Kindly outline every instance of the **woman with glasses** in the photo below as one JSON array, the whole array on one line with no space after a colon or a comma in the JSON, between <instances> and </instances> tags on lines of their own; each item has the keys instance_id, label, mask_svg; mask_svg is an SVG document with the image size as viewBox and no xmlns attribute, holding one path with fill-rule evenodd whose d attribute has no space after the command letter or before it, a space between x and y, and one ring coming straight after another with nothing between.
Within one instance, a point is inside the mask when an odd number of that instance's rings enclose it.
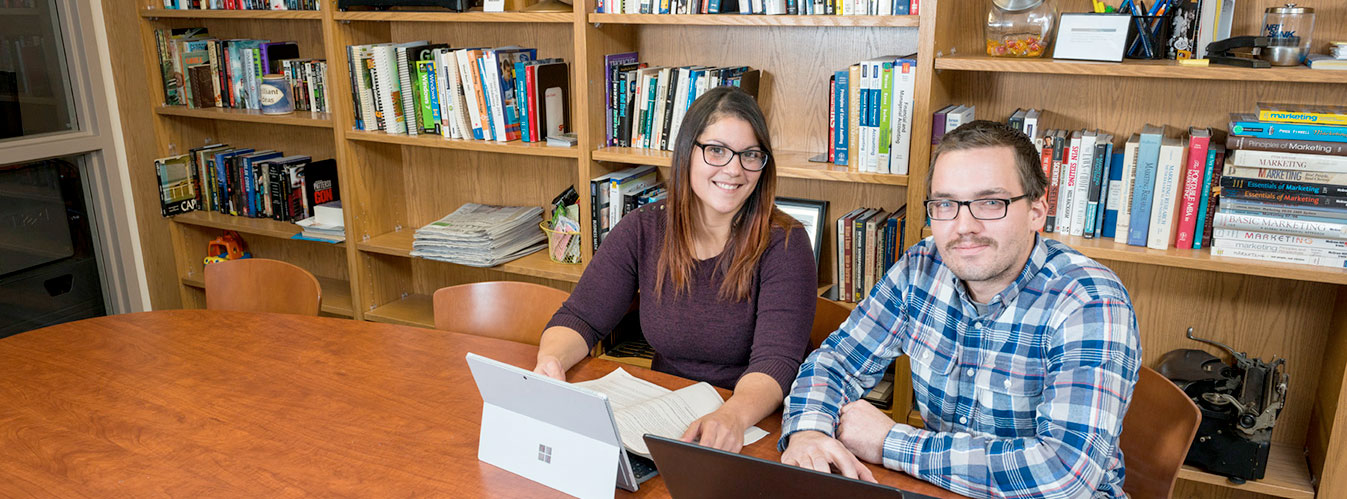
<instances>
[{"instance_id":1,"label":"woman with glasses","mask_svg":"<svg viewBox=\"0 0 1347 499\"><path fill-rule=\"evenodd\" d=\"M569 298L552 319L542 336L535 371L559 379L615 327L639 292L641 332L655 351L653 369L734 390L734 394L716 411L695 421L682 438L734 453L742 447L744 431L780 406L806 351L814 313L817 270L810 242L802 225L774 207L775 169L766 121L753 98L735 87L723 87L710 90L689 107L675 143L666 200L644 206L623 217L606 237Z\"/></svg>"}]
</instances>

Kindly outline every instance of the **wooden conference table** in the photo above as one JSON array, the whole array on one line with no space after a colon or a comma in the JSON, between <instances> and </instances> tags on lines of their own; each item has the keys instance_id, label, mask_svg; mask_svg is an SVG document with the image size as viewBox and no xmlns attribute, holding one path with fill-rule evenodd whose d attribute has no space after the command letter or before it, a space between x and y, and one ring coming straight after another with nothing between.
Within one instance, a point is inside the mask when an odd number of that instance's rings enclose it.
<instances>
[{"instance_id":1,"label":"wooden conference table","mask_svg":"<svg viewBox=\"0 0 1347 499\"><path fill-rule=\"evenodd\" d=\"M555 497L561 493L476 460L482 403L463 356L470 351L519 366L532 366L537 347L492 339L401 326L327 318L187 310L141 313L82 320L0 339L0 496L234 496L267 497L286 495L505 497ZM871 466L882 483L938 497L960 497L909 476ZM779 412L758 424L774 434L744 449L745 454L777 461L775 446L780 423ZM571 380L596 379L620 364L590 358L569 372ZM634 375L673 389L692 384L687 380L623 364ZM663 481L658 477L642 485L636 497L668 497Z\"/></svg>"}]
</instances>

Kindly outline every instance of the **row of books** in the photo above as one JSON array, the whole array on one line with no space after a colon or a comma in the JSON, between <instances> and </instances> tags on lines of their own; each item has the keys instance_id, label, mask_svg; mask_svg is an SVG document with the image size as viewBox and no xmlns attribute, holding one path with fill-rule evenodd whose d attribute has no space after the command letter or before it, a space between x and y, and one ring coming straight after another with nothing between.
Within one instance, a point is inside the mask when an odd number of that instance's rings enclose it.
<instances>
[{"instance_id":1,"label":"row of books","mask_svg":"<svg viewBox=\"0 0 1347 499\"><path fill-rule=\"evenodd\" d=\"M692 102L709 90L719 86L736 86L757 97L761 71L745 66L726 67L698 66L669 67L665 66L651 67L648 63L640 62L637 51L606 55L604 59L607 71L605 80L606 128L606 144L612 146L664 150L672 150L683 119Z\"/></svg>"},{"instance_id":2,"label":"row of books","mask_svg":"<svg viewBox=\"0 0 1347 499\"><path fill-rule=\"evenodd\" d=\"M568 67L562 59L537 59L537 49L517 47L451 49L447 43L416 42L355 45L347 47L357 129L415 136L425 134L455 139L542 142L549 136L565 134L570 128Z\"/></svg>"},{"instance_id":3,"label":"row of books","mask_svg":"<svg viewBox=\"0 0 1347 499\"><path fill-rule=\"evenodd\" d=\"M167 9L238 10L319 10L322 2L318 0L164 0L163 7Z\"/></svg>"},{"instance_id":4,"label":"row of books","mask_svg":"<svg viewBox=\"0 0 1347 499\"><path fill-rule=\"evenodd\" d=\"M156 29L155 36L166 105L185 105L192 108L220 107L242 109L261 109L259 88L265 75L279 74L285 77L297 110L325 112L329 109L326 90L326 64L324 60L300 58L296 42L247 39L221 39L210 37L206 27Z\"/></svg>"},{"instance_id":5,"label":"row of books","mask_svg":"<svg viewBox=\"0 0 1347 499\"><path fill-rule=\"evenodd\" d=\"M838 71L829 78L829 161L838 165L855 166L858 171L874 173L907 174L909 170L910 146L915 102L916 60L910 57L883 56L852 65L846 70Z\"/></svg>"},{"instance_id":6,"label":"row of books","mask_svg":"<svg viewBox=\"0 0 1347 499\"><path fill-rule=\"evenodd\" d=\"M253 218L269 218L280 221L294 222L313 216L313 207L320 204L340 200L335 161L331 159L313 161L311 157L302 155L286 155L274 150L257 151L250 148L237 148L222 144L213 144L193 149L186 153L155 160L156 172L161 190L161 212L164 217L199 210Z\"/></svg>"},{"instance_id":7,"label":"row of books","mask_svg":"<svg viewBox=\"0 0 1347 499\"><path fill-rule=\"evenodd\" d=\"M835 285L830 297L839 301L855 303L863 299L887 271L901 256L904 248L903 233L906 220L906 206L890 212L882 208L858 208L836 219L836 246Z\"/></svg>"},{"instance_id":8,"label":"row of books","mask_svg":"<svg viewBox=\"0 0 1347 499\"><path fill-rule=\"evenodd\" d=\"M656 166L643 165L628 168L593 178L590 183L591 229L592 245L596 250L608 233L624 215L641 206L664 199L668 195L663 183L658 180Z\"/></svg>"},{"instance_id":9,"label":"row of books","mask_svg":"<svg viewBox=\"0 0 1347 499\"><path fill-rule=\"evenodd\" d=\"M1211 250L1214 255L1341 268L1347 267L1347 125L1347 106L1303 106L1259 103L1259 114L1233 114L1231 125L1232 135L1227 144L1232 153L1220 182L1221 188L1220 206L1214 221L1215 232Z\"/></svg>"},{"instance_id":10,"label":"row of books","mask_svg":"<svg viewBox=\"0 0 1347 499\"><path fill-rule=\"evenodd\" d=\"M920 0L701 0L599 0L595 13L634 14L708 14L727 13L771 15L919 15Z\"/></svg>"}]
</instances>

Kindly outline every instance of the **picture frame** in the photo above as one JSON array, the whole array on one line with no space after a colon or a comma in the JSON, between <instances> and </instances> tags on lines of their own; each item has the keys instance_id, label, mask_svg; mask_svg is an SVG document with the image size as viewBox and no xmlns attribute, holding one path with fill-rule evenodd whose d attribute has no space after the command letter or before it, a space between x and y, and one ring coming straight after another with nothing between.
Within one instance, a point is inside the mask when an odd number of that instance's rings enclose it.
<instances>
[{"instance_id":1,"label":"picture frame","mask_svg":"<svg viewBox=\"0 0 1347 499\"><path fill-rule=\"evenodd\" d=\"M821 257L822 239L827 221L827 215L828 201L786 197L775 197L775 203L777 208L801 222L804 226L812 246L817 267Z\"/></svg>"},{"instance_id":2,"label":"picture frame","mask_svg":"<svg viewBox=\"0 0 1347 499\"><path fill-rule=\"evenodd\" d=\"M1125 14L1064 13L1060 15L1057 31L1057 40L1054 45L1053 58L1089 61L1112 62L1122 62L1129 26L1132 16Z\"/></svg>"}]
</instances>

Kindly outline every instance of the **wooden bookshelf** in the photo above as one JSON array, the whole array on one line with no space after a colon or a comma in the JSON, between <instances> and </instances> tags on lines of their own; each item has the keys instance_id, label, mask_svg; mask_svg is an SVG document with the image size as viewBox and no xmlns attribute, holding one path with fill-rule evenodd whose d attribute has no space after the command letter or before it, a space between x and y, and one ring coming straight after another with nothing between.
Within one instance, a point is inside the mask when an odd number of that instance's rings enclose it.
<instances>
[{"instance_id":1,"label":"wooden bookshelf","mask_svg":"<svg viewBox=\"0 0 1347 499\"><path fill-rule=\"evenodd\" d=\"M777 177L823 180L897 186L907 186L908 176L891 174L863 173L852 167L809 161L818 154L785 150L779 150L774 152L777 163ZM670 167L673 153L668 151L634 148L605 147L592 152L593 160L620 163L650 165Z\"/></svg>"},{"instance_id":2,"label":"wooden bookshelf","mask_svg":"<svg viewBox=\"0 0 1347 499\"><path fill-rule=\"evenodd\" d=\"M1202 471L1190 466L1183 466L1179 473L1179 479L1208 484L1240 491L1294 499L1312 499L1316 497L1316 490L1311 478L1303 449L1296 446L1273 442L1264 478L1237 485L1229 482L1226 477Z\"/></svg>"},{"instance_id":3,"label":"wooden bookshelf","mask_svg":"<svg viewBox=\"0 0 1347 499\"><path fill-rule=\"evenodd\" d=\"M349 281L322 277L317 277L322 291L320 312L330 315L349 318L353 317L353 309ZM204 279L197 276L181 278L182 285L204 290L205 286Z\"/></svg>"},{"instance_id":4,"label":"wooden bookshelf","mask_svg":"<svg viewBox=\"0 0 1347 499\"><path fill-rule=\"evenodd\" d=\"M588 18L590 23L613 24L629 24L686 26L690 25L748 27L759 26L774 27L918 27L919 16L873 16L781 15L775 16L724 14L704 15L608 14L589 13Z\"/></svg>"},{"instance_id":5,"label":"wooden bookshelf","mask_svg":"<svg viewBox=\"0 0 1347 499\"><path fill-rule=\"evenodd\" d=\"M433 298L429 295L412 294L378 306L374 310L364 313L365 320L417 327L434 328Z\"/></svg>"},{"instance_id":6,"label":"wooden bookshelf","mask_svg":"<svg viewBox=\"0 0 1347 499\"><path fill-rule=\"evenodd\" d=\"M345 132L345 137L350 140L422 147L529 156L565 158L577 158L580 152L574 147L561 147L549 146L545 143L507 142L499 142L479 140L449 139L440 136L426 135L411 136L378 132L349 130Z\"/></svg>"},{"instance_id":7,"label":"wooden bookshelf","mask_svg":"<svg viewBox=\"0 0 1347 499\"><path fill-rule=\"evenodd\" d=\"M163 116L174 116L228 121L323 128L333 128L333 123L329 113L298 111L292 114L278 115L263 114L260 110L222 108L192 108L176 106L159 106L155 108L155 113Z\"/></svg>"},{"instance_id":8,"label":"wooden bookshelf","mask_svg":"<svg viewBox=\"0 0 1347 499\"><path fill-rule=\"evenodd\" d=\"M232 230L240 233L257 235L275 238L288 239L303 230L291 222L282 222L270 219L241 217L206 211L196 211L173 216L174 222L224 230Z\"/></svg>"},{"instance_id":9,"label":"wooden bookshelf","mask_svg":"<svg viewBox=\"0 0 1347 499\"><path fill-rule=\"evenodd\" d=\"M1025 59L1003 58L980 55L959 55L936 58L935 69L961 71L1070 75L1106 77L1177 79L1188 80L1224 80L1246 82L1303 83L1341 83L1344 77L1339 71L1311 69L1307 67L1244 68L1219 65L1201 66L1186 66L1170 60L1125 60L1121 63L1043 59Z\"/></svg>"},{"instance_id":10,"label":"wooden bookshelf","mask_svg":"<svg viewBox=\"0 0 1347 499\"><path fill-rule=\"evenodd\" d=\"M553 262L545 250L490 268L501 272L569 282L578 282L583 269L579 264L564 264ZM404 230L381 235L356 244L360 251L403 257L410 257L415 230Z\"/></svg>"},{"instance_id":11,"label":"wooden bookshelf","mask_svg":"<svg viewBox=\"0 0 1347 499\"><path fill-rule=\"evenodd\" d=\"M335 20L341 22L361 21L380 22L420 22L443 23L531 23L571 24L574 19L574 13L546 13L512 12L490 13L479 11L458 12L366 11L338 11L333 14Z\"/></svg>"},{"instance_id":12,"label":"wooden bookshelf","mask_svg":"<svg viewBox=\"0 0 1347 499\"><path fill-rule=\"evenodd\" d=\"M322 11L296 10L275 11L271 10L216 10L194 9L161 9L144 9L140 11L140 17L150 20L161 19L236 19L259 20L322 20Z\"/></svg>"}]
</instances>

